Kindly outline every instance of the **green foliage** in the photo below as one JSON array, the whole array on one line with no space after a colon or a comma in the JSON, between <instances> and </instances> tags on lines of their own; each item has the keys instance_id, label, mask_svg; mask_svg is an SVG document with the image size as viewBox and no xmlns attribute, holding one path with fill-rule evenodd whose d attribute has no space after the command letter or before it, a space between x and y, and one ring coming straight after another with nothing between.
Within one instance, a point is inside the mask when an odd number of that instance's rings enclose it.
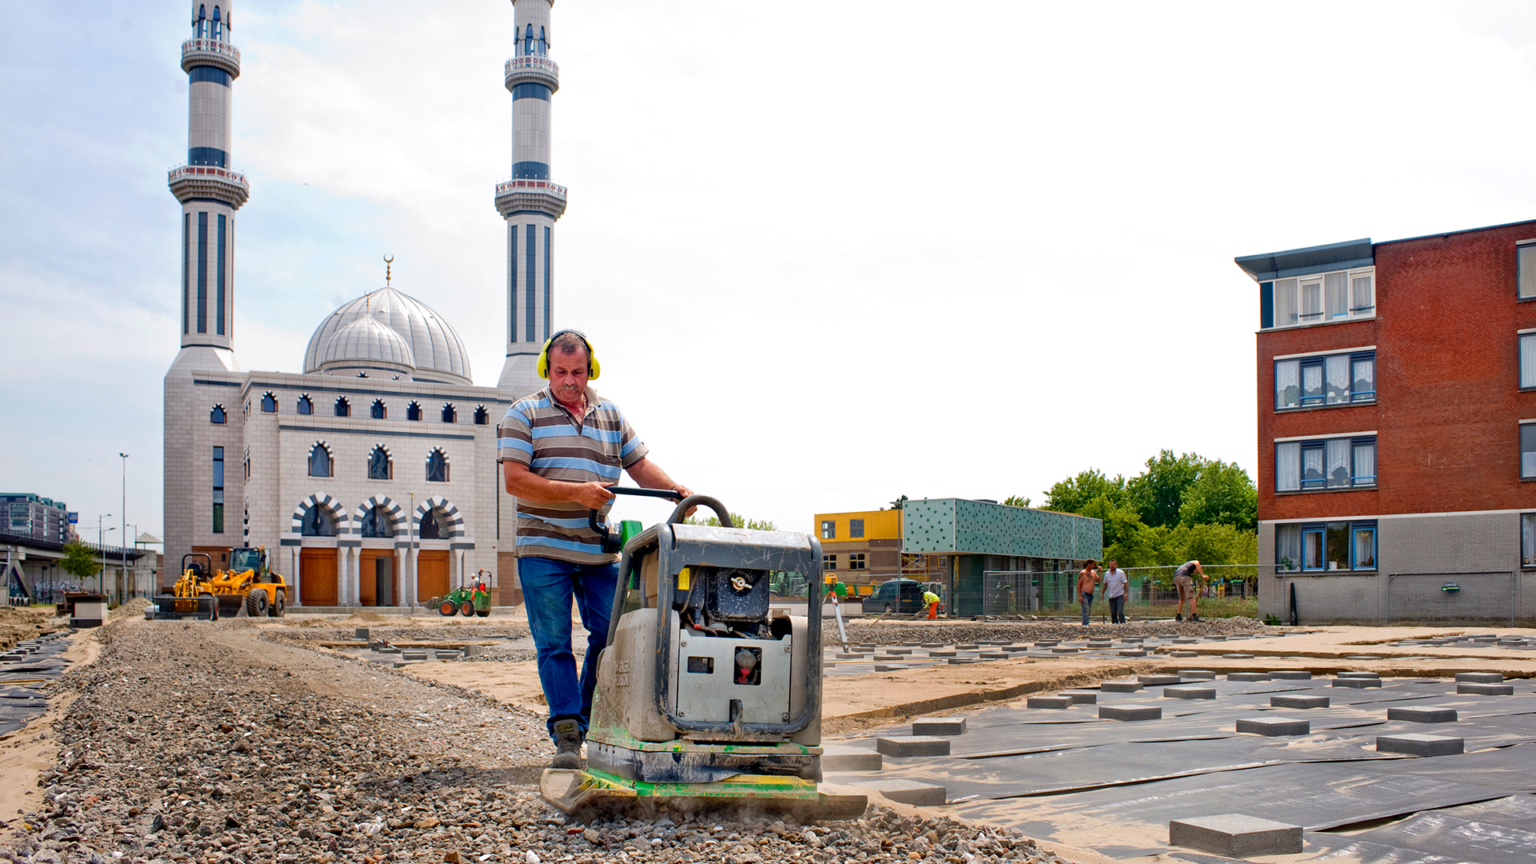
<instances>
[{"instance_id":1,"label":"green foliage","mask_svg":"<svg viewBox=\"0 0 1536 864\"><path fill-rule=\"evenodd\" d=\"M1091 468L1073 477L1055 484L1047 492L1043 509L1055 511L1081 514L1083 508L1096 499L1104 497L1113 505L1128 503L1126 482L1123 477L1118 475L1112 479L1097 469Z\"/></svg>"},{"instance_id":2,"label":"green foliage","mask_svg":"<svg viewBox=\"0 0 1536 864\"><path fill-rule=\"evenodd\" d=\"M751 530L759 530L774 531L778 530L773 521L752 519L734 512L730 515L735 527ZM685 520L686 524L698 525L712 527L721 527L719 520L716 516L708 516L703 518L691 517Z\"/></svg>"},{"instance_id":3,"label":"green foliage","mask_svg":"<svg viewBox=\"0 0 1536 864\"><path fill-rule=\"evenodd\" d=\"M1004 505L1018 507L1029 507L1031 502L1030 497L1013 495L1004 500Z\"/></svg>"},{"instance_id":4,"label":"green foliage","mask_svg":"<svg viewBox=\"0 0 1536 864\"><path fill-rule=\"evenodd\" d=\"M903 494L898 498L890 503L889 507L883 509L896 510L902 510L905 503L909 500L907 496Z\"/></svg>"},{"instance_id":5,"label":"green foliage","mask_svg":"<svg viewBox=\"0 0 1536 864\"><path fill-rule=\"evenodd\" d=\"M1201 465L1197 477L1184 493L1179 510L1179 521L1185 525L1222 524L1244 530L1257 529L1256 485L1244 470L1235 463L1224 463L1219 460L1210 460Z\"/></svg>"},{"instance_id":6,"label":"green foliage","mask_svg":"<svg viewBox=\"0 0 1536 864\"><path fill-rule=\"evenodd\" d=\"M90 547L76 541L69 541L64 548L64 557L60 563L61 568L67 573L79 580L83 580L97 575L101 571L101 566L95 559L95 553Z\"/></svg>"},{"instance_id":7,"label":"green foliage","mask_svg":"<svg viewBox=\"0 0 1536 864\"><path fill-rule=\"evenodd\" d=\"M1153 527L1178 525L1180 521L1180 512L1185 492L1196 481L1204 461L1198 454L1188 453L1175 457L1171 450L1161 450L1157 457L1147 459L1145 471L1130 480L1126 485L1126 489L1146 524Z\"/></svg>"}]
</instances>

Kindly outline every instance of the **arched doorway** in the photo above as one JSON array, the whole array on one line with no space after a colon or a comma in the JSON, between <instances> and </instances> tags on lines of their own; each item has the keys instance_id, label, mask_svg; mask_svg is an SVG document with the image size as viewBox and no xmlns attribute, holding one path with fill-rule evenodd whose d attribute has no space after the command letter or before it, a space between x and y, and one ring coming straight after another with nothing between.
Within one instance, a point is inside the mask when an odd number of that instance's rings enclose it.
<instances>
[{"instance_id":1,"label":"arched doorway","mask_svg":"<svg viewBox=\"0 0 1536 864\"><path fill-rule=\"evenodd\" d=\"M305 606L335 606L339 604L338 554L336 537L348 533L349 519L339 502L327 495L317 493L308 497L294 510L292 531L301 536L298 579L298 603Z\"/></svg>"}]
</instances>

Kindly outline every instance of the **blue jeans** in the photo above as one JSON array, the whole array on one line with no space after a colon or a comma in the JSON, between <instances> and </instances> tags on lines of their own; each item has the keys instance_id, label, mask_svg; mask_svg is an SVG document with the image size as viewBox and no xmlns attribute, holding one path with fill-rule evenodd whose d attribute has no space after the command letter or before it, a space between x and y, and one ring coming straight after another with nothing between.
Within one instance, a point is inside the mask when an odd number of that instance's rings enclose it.
<instances>
[{"instance_id":1,"label":"blue jeans","mask_svg":"<svg viewBox=\"0 0 1536 864\"><path fill-rule=\"evenodd\" d=\"M618 564L580 565L543 557L520 557L518 563L521 584L536 652L538 673L550 711L548 726L552 738L554 723L564 719L578 719L584 735L588 726L595 687L599 654L606 645L610 617L618 576ZM571 644L571 606L573 595L584 627L588 633L585 659L578 682Z\"/></svg>"},{"instance_id":2,"label":"blue jeans","mask_svg":"<svg viewBox=\"0 0 1536 864\"><path fill-rule=\"evenodd\" d=\"M1093 602L1093 592L1080 592L1080 603L1082 615L1082 625L1087 627L1090 623L1090 609Z\"/></svg>"},{"instance_id":3,"label":"blue jeans","mask_svg":"<svg viewBox=\"0 0 1536 864\"><path fill-rule=\"evenodd\" d=\"M1110 609L1112 623L1119 624L1126 623L1125 612L1124 612L1126 600L1125 594L1120 596L1108 598Z\"/></svg>"}]
</instances>

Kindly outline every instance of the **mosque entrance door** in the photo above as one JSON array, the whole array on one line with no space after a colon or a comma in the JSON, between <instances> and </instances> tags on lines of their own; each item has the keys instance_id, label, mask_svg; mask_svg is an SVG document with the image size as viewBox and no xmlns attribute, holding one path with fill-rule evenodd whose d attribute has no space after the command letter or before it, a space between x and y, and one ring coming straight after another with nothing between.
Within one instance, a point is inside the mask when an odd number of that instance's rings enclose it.
<instances>
[{"instance_id":1,"label":"mosque entrance door","mask_svg":"<svg viewBox=\"0 0 1536 864\"><path fill-rule=\"evenodd\" d=\"M337 602L337 553L335 549L302 549L300 556L300 597L302 605L311 606L335 606Z\"/></svg>"},{"instance_id":2,"label":"mosque entrance door","mask_svg":"<svg viewBox=\"0 0 1536 864\"><path fill-rule=\"evenodd\" d=\"M393 576L394 551L390 549L363 549L360 556L360 594L359 601L362 606L391 606L395 604L395 594Z\"/></svg>"},{"instance_id":3,"label":"mosque entrance door","mask_svg":"<svg viewBox=\"0 0 1536 864\"><path fill-rule=\"evenodd\" d=\"M421 550L418 555L417 605L425 604L434 597L441 597L449 593L449 552L445 550Z\"/></svg>"}]
</instances>

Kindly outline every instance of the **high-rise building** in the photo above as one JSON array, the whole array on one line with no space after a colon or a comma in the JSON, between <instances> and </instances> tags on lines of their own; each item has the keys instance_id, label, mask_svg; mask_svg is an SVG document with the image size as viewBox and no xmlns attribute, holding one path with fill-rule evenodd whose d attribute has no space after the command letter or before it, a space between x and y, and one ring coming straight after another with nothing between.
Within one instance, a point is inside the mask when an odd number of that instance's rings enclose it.
<instances>
[{"instance_id":1,"label":"high-rise building","mask_svg":"<svg viewBox=\"0 0 1536 864\"><path fill-rule=\"evenodd\" d=\"M72 538L66 503L29 493L0 493L0 532L36 540L62 543Z\"/></svg>"},{"instance_id":2,"label":"high-rise building","mask_svg":"<svg viewBox=\"0 0 1536 864\"><path fill-rule=\"evenodd\" d=\"M559 86L558 67L549 57L552 37L551 18L552 0L512 0L515 9L514 56L505 63L504 83L512 96L512 176L496 186L495 208L507 223L507 348L498 388L517 398L537 391L543 386L536 372L536 360L544 341L552 334L553 298L553 226L566 209L567 189L551 182L551 125L552 99Z\"/></svg>"}]
</instances>

